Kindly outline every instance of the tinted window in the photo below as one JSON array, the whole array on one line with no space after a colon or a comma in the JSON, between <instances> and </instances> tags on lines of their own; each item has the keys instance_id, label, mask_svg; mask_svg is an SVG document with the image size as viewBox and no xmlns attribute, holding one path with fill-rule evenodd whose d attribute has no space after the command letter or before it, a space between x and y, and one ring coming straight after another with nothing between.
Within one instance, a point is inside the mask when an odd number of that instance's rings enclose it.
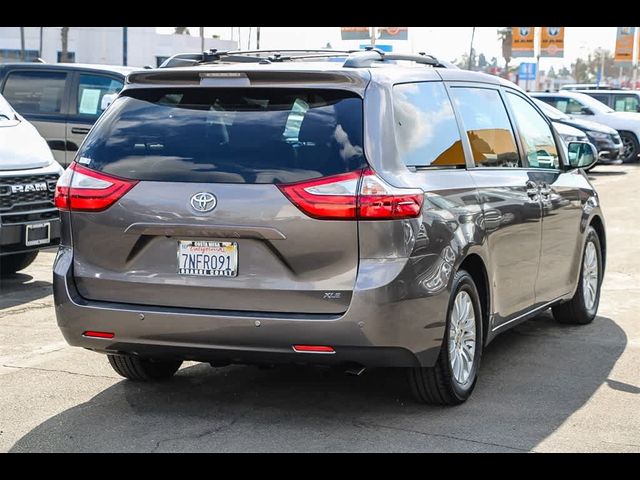
<instances>
[{"instance_id":1,"label":"tinted window","mask_svg":"<svg viewBox=\"0 0 640 480\"><path fill-rule=\"evenodd\" d=\"M639 100L637 95L614 95L614 103L613 107L615 111L632 112L639 112Z\"/></svg>"},{"instance_id":2,"label":"tinted window","mask_svg":"<svg viewBox=\"0 0 640 480\"><path fill-rule=\"evenodd\" d=\"M476 165L490 167L519 167L519 158L511 125L504 105L497 90L478 88L455 87L451 89L452 96L463 119Z\"/></svg>"},{"instance_id":3,"label":"tinted window","mask_svg":"<svg viewBox=\"0 0 640 480\"><path fill-rule=\"evenodd\" d=\"M99 116L107 106L106 99L103 106L104 96L108 94L116 94L123 88L123 81L100 75L86 74L80 74L76 112L84 115Z\"/></svg>"},{"instance_id":4,"label":"tinted window","mask_svg":"<svg viewBox=\"0 0 640 480\"><path fill-rule=\"evenodd\" d=\"M13 72L8 75L3 92L4 96L19 113L60 113L62 106L62 102L67 74L58 72L32 71L22 71L18 72Z\"/></svg>"},{"instance_id":5,"label":"tinted window","mask_svg":"<svg viewBox=\"0 0 640 480\"><path fill-rule=\"evenodd\" d=\"M562 112L571 115L580 115L584 113L583 111L585 106L581 103L572 98L553 97L549 98L545 97L541 100L545 101Z\"/></svg>"},{"instance_id":6,"label":"tinted window","mask_svg":"<svg viewBox=\"0 0 640 480\"><path fill-rule=\"evenodd\" d=\"M559 158L554 138L550 126L534 107L521 97L508 91L507 98L513 111L529 166L535 168L559 168Z\"/></svg>"},{"instance_id":7,"label":"tinted window","mask_svg":"<svg viewBox=\"0 0 640 480\"><path fill-rule=\"evenodd\" d=\"M458 128L452 107L443 84L439 82L402 84L394 86L394 109L395 127L398 150L404 163L409 166L465 166L465 161Z\"/></svg>"},{"instance_id":8,"label":"tinted window","mask_svg":"<svg viewBox=\"0 0 640 480\"><path fill-rule=\"evenodd\" d=\"M607 95L601 94L590 94L591 97L605 104L608 104L608 99Z\"/></svg>"},{"instance_id":9,"label":"tinted window","mask_svg":"<svg viewBox=\"0 0 640 480\"><path fill-rule=\"evenodd\" d=\"M335 90L243 89L192 88L188 89L160 89L131 91L116 100L100 119L84 143L77 159L91 168L123 177L142 180L229 183L284 183L349 172L365 166L362 143L362 100L354 94Z\"/></svg>"}]
</instances>

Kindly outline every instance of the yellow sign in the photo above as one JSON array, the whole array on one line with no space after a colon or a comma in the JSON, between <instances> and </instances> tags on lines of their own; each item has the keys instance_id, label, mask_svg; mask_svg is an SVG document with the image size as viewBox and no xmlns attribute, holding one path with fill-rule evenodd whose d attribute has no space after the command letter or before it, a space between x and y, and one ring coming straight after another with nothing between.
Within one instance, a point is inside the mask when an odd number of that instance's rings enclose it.
<instances>
[{"instance_id":1,"label":"yellow sign","mask_svg":"<svg viewBox=\"0 0 640 480\"><path fill-rule=\"evenodd\" d=\"M534 57L534 45L535 27L512 27L512 57L516 58L521 57Z\"/></svg>"},{"instance_id":2,"label":"yellow sign","mask_svg":"<svg viewBox=\"0 0 640 480\"><path fill-rule=\"evenodd\" d=\"M541 36L540 57L563 57L564 51L564 27L541 27Z\"/></svg>"},{"instance_id":3,"label":"yellow sign","mask_svg":"<svg viewBox=\"0 0 640 480\"><path fill-rule=\"evenodd\" d=\"M631 63L633 59L633 43L635 32L635 27L618 27L617 32L615 54L614 60L617 62L627 63Z\"/></svg>"}]
</instances>

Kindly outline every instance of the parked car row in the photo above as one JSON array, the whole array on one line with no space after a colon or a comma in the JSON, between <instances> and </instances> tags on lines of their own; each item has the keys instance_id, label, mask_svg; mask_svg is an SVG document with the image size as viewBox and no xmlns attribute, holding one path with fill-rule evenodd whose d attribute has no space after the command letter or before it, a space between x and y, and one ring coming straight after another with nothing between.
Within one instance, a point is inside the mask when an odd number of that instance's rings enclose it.
<instances>
[{"instance_id":1,"label":"parked car row","mask_svg":"<svg viewBox=\"0 0 640 480\"><path fill-rule=\"evenodd\" d=\"M623 162L636 162L640 153L640 113L628 111L616 111L592 96L600 93L598 90L587 90L583 93L569 90L554 92L530 92L532 97L548 104L573 119L585 120L603 125L616 130L622 143L622 151L619 157ZM611 144L609 140L616 142L614 138L605 139L603 135L592 134L592 139L597 142L593 145L598 147L598 141L607 140L607 144ZM606 148L607 156L611 160L615 149ZM585 124L583 126L596 133L596 129Z\"/></svg>"}]
</instances>

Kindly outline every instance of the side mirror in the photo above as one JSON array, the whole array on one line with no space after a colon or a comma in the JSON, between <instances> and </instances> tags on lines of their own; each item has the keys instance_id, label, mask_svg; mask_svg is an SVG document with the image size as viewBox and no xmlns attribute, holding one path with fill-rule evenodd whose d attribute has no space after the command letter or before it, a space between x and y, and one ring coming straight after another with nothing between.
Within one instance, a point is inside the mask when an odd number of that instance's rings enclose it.
<instances>
[{"instance_id":1,"label":"side mirror","mask_svg":"<svg viewBox=\"0 0 640 480\"><path fill-rule=\"evenodd\" d=\"M584 115L594 115L594 113L589 107L583 106L580 113Z\"/></svg>"},{"instance_id":2,"label":"side mirror","mask_svg":"<svg viewBox=\"0 0 640 480\"><path fill-rule=\"evenodd\" d=\"M105 94L102 99L101 106L101 110L103 111L107 109L113 101L117 98L118 94Z\"/></svg>"},{"instance_id":3,"label":"side mirror","mask_svg":"<svg viewBox=\"0 0 640 480\"><path fill-rule=\"evenodd\" d=\"M569 164L571 169L584 168L588 168L592 166L597 162L598 156L597 150L591 143L585 142L569 142L567 147Z\"/></svg>"}]
</instances>

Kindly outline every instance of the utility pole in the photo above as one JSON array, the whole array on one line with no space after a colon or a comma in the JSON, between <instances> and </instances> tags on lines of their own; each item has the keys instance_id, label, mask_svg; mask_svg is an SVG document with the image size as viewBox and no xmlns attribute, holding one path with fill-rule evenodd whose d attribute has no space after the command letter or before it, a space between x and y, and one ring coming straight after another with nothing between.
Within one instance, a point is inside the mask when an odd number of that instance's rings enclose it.
<instances>
[{"instance_id":1,"label":"utility pole","mask_svg":"<svg viewBox=\"0 0 640 480\"><path fill-rule=\"evenodd\" d=\"M540 66L541 48L541 43L542 27L535 27L534 36L534 51L537 52L536 59L535 85L535 91L540 91L540 71L539 64Z\"/></svg>"},{"instance_id":2,"label":"utility pole","mask_svg":"<svg viewBox=\"0 0 640 480\"><path fill-rule=\"evenodd\" d=\"M203 52L204 52L204 27L199 27L200 31L201 44L201 48L200 51Z\"/></svg>"},{"instance_id":3,"label":"utility pole","mask_svg":"<svg viewBox=\"0 0 640 480\"><path fill-rule=\"evenodd\" d=\"M471 70L472 63L473 45L476 27L473 27L472 32L471 40L470 45L470 49L468 61L468 70Z\"/></svg>"},{"instance_id":4,"label":"utility pole","mask_svg":"<svg viewBox=\"0 0 640 480\"><path fill-rule=\"evenodd\" d=\"M372 27L371 38L371 43L372 47L375 47L376 38L377 34L377 27Z\"/></svg>"},{"instance_id":5,"label":"utility pole","mask_svg":"<svg viewBox=\"0 0 640 480\"><path fill-rule=\"evenodd\" d=\"M25 44L24 27L19 27L20 29L21 50L20 55L20 59L23 63L26 59Z\"/></svg>"},{"instance_id":6,"label":"utility pole","mask_svg":"<svg viewBox=\"0 0 640 480\"><path fill-rule=\"evenodd\" d=\"M39 52L38 57L42 59L43 57L43 52L42 54L43 46L43 28L45 27L39 27L39 34L40 32L39 39Z\"/></svg>"},{"instance_id":7,"label":"utility pole","mask_svg":"<svg viewBox=\"0 0 640 480\"><path fill-rule=\"evenodd\" d=\"M126 66L128 65L128 54L127 56L128 50L128 27L123 27L123 65Z\"/></svg>"},{"instance_id":8,"label":"utility pole","mask_svg":"<svg viewBox=\"0 0 640 480\"><path fill-rule=\"evenodd\" d=\"M256 49L259 50L260 48L260 27L256 27Z\"/></svg>"}]
</instances>

